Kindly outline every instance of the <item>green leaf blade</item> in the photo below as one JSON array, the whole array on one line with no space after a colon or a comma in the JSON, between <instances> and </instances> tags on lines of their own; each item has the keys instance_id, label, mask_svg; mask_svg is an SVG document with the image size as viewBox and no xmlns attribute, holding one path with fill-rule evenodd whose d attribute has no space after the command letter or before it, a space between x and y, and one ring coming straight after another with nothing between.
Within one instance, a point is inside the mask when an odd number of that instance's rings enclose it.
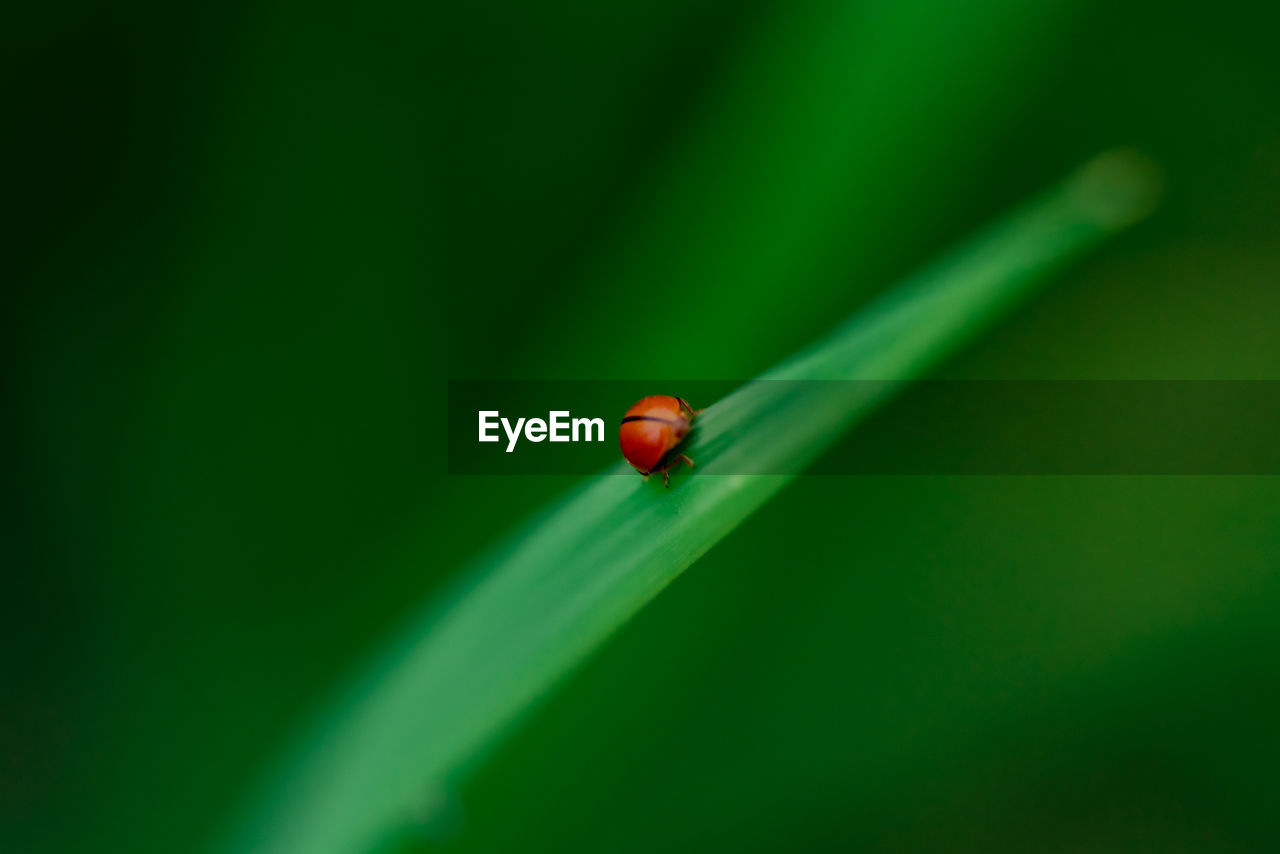
<instances>
[{"instance_id":1,"label":"green leaf blade","mask_svg":"<svg viewBox=\"0 0 1280 854\"><path fill-rule=\"evenodd\" d=\"M1053 190L874 303L817 344L706 409L689 451L699 466L664 490L656 478L646 484L622 463L581 486L474 564L451 594L433 604L389 646L294 749L221 852L345 854L368 851L415 823L431 825L430 802L450 789L544 693L658 592L787 484L794 474L740 474L743 470L797 472L893 392L898 383L917 376L985 328L1062 265L1144 214L1152 202L1157 182L1146 162L1123 152L1099 157ZM784 380L873 380L856 399L846 389Z\"/></svg>"}]
</instances>

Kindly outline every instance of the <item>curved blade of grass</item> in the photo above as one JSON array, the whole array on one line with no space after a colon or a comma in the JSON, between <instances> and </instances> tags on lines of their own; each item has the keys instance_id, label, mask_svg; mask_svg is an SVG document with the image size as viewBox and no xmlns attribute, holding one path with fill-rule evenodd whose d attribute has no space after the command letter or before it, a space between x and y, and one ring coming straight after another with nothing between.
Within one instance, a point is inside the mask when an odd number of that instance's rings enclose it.
<instances>
[{"instance_id":1,"label":"curved blade of grass","mask_svg":"<svg viewBox=\"0 0 1280 854\"><path fill-rule=\"evenodd\" d=\"M769 460L774 471L797 471L894 388L893 383L871 383L865 399L851 403L846 387L824 394L811 383L797 400L792 383L751 383L704 411L693 449L700 468L669 491L635 477L599 476L566 497L473 566L452 594L431 607L376 659L297 747L224 849L229 852L348 854L368 851L410 826L431 821L430 807L540 695L661 589L786 484L790 475L734 475L746 460ZM1115 153L1102 156L1057 187L885 296L820 342L765 374L763 380L909 379L954 350L1070 259L1145 213L1153 198L1152 173L1139 158Z\"/></svg>"}]
</instances>

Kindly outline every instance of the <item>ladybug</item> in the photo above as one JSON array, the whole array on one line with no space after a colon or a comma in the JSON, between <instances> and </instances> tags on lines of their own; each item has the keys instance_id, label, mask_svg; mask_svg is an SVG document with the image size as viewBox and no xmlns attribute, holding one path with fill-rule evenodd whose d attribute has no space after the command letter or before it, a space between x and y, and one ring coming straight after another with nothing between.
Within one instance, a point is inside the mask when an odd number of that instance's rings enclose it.
<instances>
[{"instance_id":1,"label":"ladybug","mask_svg":"<svg viewBox=\"0 0 1280 854\"><path fill-rule=\"evenodd\" d=\"M644 397L628 409L621 421L619 433L620 445L624 457L645 478L656 472L662 472L665 486L669 486L669 469L681 461L692 468L694 462L684 453L673 453L690 431L694 417L702 410L694 411L683 398L661 395Z\"/></svg>"}]
</instances>

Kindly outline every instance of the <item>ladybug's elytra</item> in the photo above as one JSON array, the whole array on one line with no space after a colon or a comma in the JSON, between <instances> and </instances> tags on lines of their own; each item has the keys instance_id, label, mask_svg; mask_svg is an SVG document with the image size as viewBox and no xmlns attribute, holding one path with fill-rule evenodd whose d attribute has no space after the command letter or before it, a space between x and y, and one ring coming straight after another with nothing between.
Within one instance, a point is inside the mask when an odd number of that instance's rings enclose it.
<instances>
[{"instance_id":1,"label":"ladybug's elytra","mask_svg":"<svg viewBox=\"0 0 1280 854\"><path fill-rule=\"evenodd\" d=\"M621 421L619 436L622 453L629 463L646 478L656 472L662 473L665 485L669 486L670 468L681 462L693 467L693 461L684 453L673 453L690 431L694 417L702 410L695 412L683 398L664 395L644 397L628 409Z\"/></svg>"}]
</instances>

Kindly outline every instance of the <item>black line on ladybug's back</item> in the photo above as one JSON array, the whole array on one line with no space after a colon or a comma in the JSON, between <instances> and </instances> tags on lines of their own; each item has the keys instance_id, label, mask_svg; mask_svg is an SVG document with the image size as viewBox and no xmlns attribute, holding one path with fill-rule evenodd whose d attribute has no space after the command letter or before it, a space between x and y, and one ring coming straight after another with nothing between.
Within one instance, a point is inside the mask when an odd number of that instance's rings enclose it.
<instances>
[{"instance_id":1,"label":"black line on ladybug's back","mask_svg":"<svg viewBox=\"0 0 1280 854\"><path fill-rule=\"evenodd\" d=\"M628 416L623 418L620 423L625 424L629 422L640 421L653 421L665 424L674 427L678 427L685 426L680 422L674 421L655 416L637 415L635 416Z\"/></svg>"}]
</instances>

